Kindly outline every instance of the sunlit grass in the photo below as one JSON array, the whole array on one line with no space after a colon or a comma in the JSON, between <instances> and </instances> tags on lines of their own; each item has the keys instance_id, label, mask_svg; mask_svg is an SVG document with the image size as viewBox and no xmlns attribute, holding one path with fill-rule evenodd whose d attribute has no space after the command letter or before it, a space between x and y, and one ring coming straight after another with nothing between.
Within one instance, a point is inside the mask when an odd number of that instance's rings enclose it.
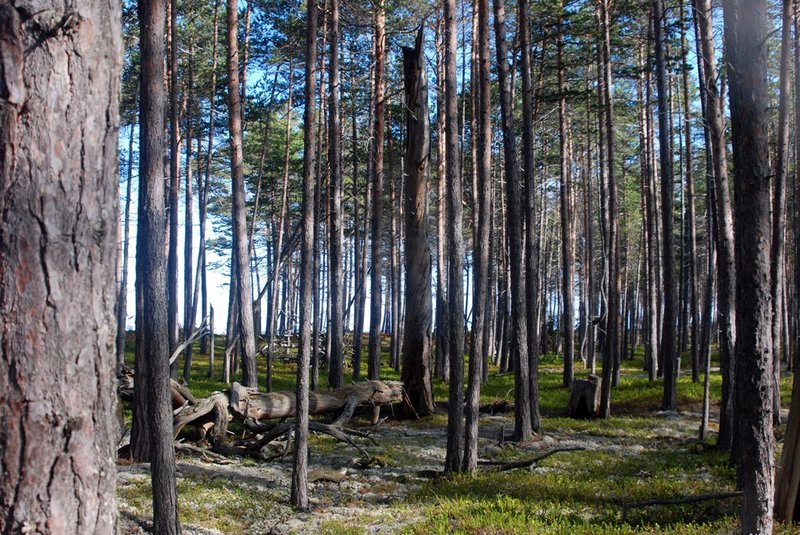
<instances>
[{"instance_id":1,"label":"sunlit grass","mask_svg":"<svg viewBox=\"0 0 800 535\"><path fill-rule=\"evenodd\" d=\"M626 510L625 505L641 500L664 499L730 491L735 488L735 476L727 455L691 442L697 431L692 427L702 406L703 382L692 383L689 356L682 358L682 373L678 381L678 411L689 415L678 429L674 419L660 415L663 381L650 381L644 369L641 349L632 360L622 361L620 381L611 393L612 417L607 420L577 420L565 416L569 390L562 386L562 361L560 355L542 355L539 368L540 399L543 433L615 447L560 453L541 462L534 469L505 472L482 470L477 474L443 478L419 485L418 479L408 495L371 514L360 513L346 519L327 520L318 526L319 533L351 534L364 533L394 525L397 533L540 533L544 534L727 533L737 529L739 498L716 500L689 505L653 506ZM258 496L246 483L188 473L183 475L178 487L182 521L228 533L248 532L275 515L274 507L282 507L280 515L291 515L283 501ZM208 355L200 355L196 344L188 386L198 398L229 387L222 382L223 339L218 336L213 374L208 378ZM422 439L421 433L446 428L447 413L443 411L416 421L390 421L384 424L424 446L441 434ZM488 381L481 386L481 403L505 400L513 402L514 373L502 373L490 365ZM290 391L294 390L296 348L281 347L274 362L273 389ZM147 516L150 506L148 480L129 482L118 491L125 511ZM379 444L374 451L391 469L402 469L406 463L407 450L394 444ZM312 458L340 455L342 446L329 437L311 436ZM715 360L710 384L713 417L718 411L722 380ZM511 446L496 453L495 460L517 460L530 457L531 452ZM388 353L382 355L381 379L400 380L399 373L390 367ZM434 397L441 404L447 401L448 383L433 379ZM401 480L373 484L370 490L390 493L405 481ZM784 407L788 407L792 379L788 375L780 383ZM259 386L265 388L266 358L258 358ZM590 373L579 360L575 366L575 378L584 378ZM327 386L327 368L319 369L319 386ZM778 525L775 533L793 533L790 527ZM349 362L344 374L348 381L353 378ZM223 502L223 506L211 508L205 504ZM259 463L247 460L247 466L258 468ZM366 371L366 347L361 368ZM132 365L133 353L127 353L127 361ZM599 356L596 374L602 374Z\"/></svg>"}]
</instances>

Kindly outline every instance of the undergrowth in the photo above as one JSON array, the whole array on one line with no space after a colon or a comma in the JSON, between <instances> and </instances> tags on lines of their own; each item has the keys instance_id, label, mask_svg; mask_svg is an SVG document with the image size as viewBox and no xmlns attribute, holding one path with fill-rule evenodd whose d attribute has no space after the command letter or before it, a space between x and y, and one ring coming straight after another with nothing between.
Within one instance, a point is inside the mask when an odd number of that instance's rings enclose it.
<instances>
[{"instance_id":1,"label":"undergrowth","mask_svg":"<svg viewBox=\"0 0 800 535\"><path fill-rule=\"evenodd\" d=\"M345 501L358 509L345 518L327 518L324 506L314 514L321 515L311 531L301 522L285 524L285 530L340 534L380 532L422 534L478 533L605 534L675 534L728 533L737 529L739 498L714 500L688 505L654 505L629 509L627 505L646 500L669 499L734 491L735 473L726 454L714 450L713 443L699 444L695 439L702 402L703 383L692 383L688 357L682 359L683 372L678 382L679 416L659 412L664 384L647 380L641 352L622 364L619 385L612 390L612 417L607 420L577 420L566 417L565 412L569 391L562 387L562 362L556 354L541 357L539 374L543 434L563 440L575 440L599 447L552 455L529 470L499 471L481 469L477 474L445 477L422 483L410 473L394 480L370 481L361 492L389 495L379 506L355 493ZM243 479L211 477L200 472L188 472L181 475L178 487L181 521L226 533L268 533L264 526L292 518L286 489L276 489L266 494ZM403 470L407 454L402 442L420 435L418 446L445 448L441 440L422 434L445 429L448 416L442 411L419 421L388 421L383 426L400 437L401 444L380 442L369 449L392 470ZM220 382L222 349L218 345L213 378L207 378L208 356L195 354L188 387L200 398L227 387ZM129 479L118 491L122 510L146 517L150 508L149 477ZM514 373L500 373L492 365L488 381L481 387L481 403L513 399ZM274 364L273 386L275 390L294 390L294 350L283 350ZM312 459L342 455L343 446L327 437L311 437ZM531 457L531 448L506 445L493 451L493 460L512 461ZM713 417L718 411L722 380L716 367L710 378ZM436 402L446 402L448 385L438 379L433 382ZM399 381L399 373L389 367L386 354L381 378ZM784 377L781 386L784 404L788 408L792 377ZM410 482L409 491L392 497L397 486ZM244 460L238 466L258 470L261 464ZM266 361L258 359L259 378L266 376ZM795 533L793 527L778 525L775 533ZM576 379L589 374L578 361ZM319 373L320 386L326 384L326 369ZM288 458L281 466L290 471Z\"/></svg>"}]
</instances>

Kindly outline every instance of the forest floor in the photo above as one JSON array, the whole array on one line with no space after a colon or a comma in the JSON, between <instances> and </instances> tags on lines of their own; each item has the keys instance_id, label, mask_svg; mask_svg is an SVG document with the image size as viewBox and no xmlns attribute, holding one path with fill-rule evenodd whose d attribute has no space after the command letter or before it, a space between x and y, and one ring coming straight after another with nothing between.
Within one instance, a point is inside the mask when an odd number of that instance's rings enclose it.
<instances>
[{"instance_id":1,"label":"forest floor","mask_svg":"<svg viewBox=\"0 0 800 535\"><path fill-rule=\"evenodd\" d=\"M344 473L341 483L321 481L310 484L311 513L295 513L290 506L291 454L269 463L237 458L221 464L194 456L178 456L178 502L185 534L380 533L484 533L620 534L635 533L730 533L736 529L739 498L717 499L685 505L654 505L629 509L627 505L646 500L673 499L735 491L735 475L726 455L697 440L703 384L691 382L691 373L684 373L678 383L679 413L659 412L663 383L649 383L640 358L624 363L619 386L612 391L612 417L608 420L576 420L565 417L568 391L561 387L561 362L555 355L543 358L540 366L542 433L527 443L501 442L500 437L513 431L513 413L481 415L479 453L482 461L508 462L530 459L556 449L579 448L583 450L558 452L530 468L498 472L496 465L481 465L475 475L435 477L443 468L446 440L446 412L415 421L390 419L369 429L377 444L362 442L372 459L366 467L359 452L326 436L311 436L310 474ZM119 462L118 471L118 501L122 534L146 533L152 509L148 465ZM513 396L513 374L491 374L480 395L485 404ZM200 397L225 386L204 378L207 360L197 355L190 389ZM276 390L292 390L294 366L282 363L276 375ZM719 401L721 384L718 369L711 376L712 397ZM445 402L447 385L435 382L436 401ZM791 377L786 373L782 384L783 398L788 403ZM349 425L364 430L370 422L359 417ZM776 533L796 533L792 527L777 525ZM384 368L385 379L397 379L395 371ZM712 430L716 430L716 405L712 407ZM777 430L779 458L783 426ZM579 363L577 378L588 374Z\"/></svg>"}]
</instances>

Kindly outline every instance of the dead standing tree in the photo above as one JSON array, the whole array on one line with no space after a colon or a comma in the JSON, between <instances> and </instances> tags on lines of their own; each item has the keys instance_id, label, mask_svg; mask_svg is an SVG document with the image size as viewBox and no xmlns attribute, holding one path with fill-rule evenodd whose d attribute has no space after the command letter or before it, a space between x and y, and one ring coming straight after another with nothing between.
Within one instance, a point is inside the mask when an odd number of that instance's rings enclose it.
<instances>
[{"instance_id":1,"label":"dead standing tree","mask_svg":"<svg viewBox=\"0 0 800 535\"><path fill-rule=\"evenodd\" d=\"M428 238L428 181L430 169L430 129L428 109L428 87L426 69L423 52L423 27L419 28L414 48L403 48L404 80L406 103L406 126L407 130L405 160L406 175L404 192L406 241L405 246L406 279L405 294L405 325L403 331L403 355L402 378L409 396L411 405L418 416L431 414L435 410L431 382L431 359L432 293L431 253Z\"/></svg>"}]
</instances>

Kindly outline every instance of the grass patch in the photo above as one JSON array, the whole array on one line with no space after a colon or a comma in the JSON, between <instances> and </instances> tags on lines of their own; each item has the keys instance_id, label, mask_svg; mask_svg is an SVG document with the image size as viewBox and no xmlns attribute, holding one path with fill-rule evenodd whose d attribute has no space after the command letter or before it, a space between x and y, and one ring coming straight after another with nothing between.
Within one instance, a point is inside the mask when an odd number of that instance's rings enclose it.
<instances>
[{"instance_id":1,"label":"grass patch","mask_svg":"<svg viewBox=\"0 0 800 535\"><path fill-rule=\"evenodd\" d=\"M679 506L653 506L623 512L625 504L648 499L663 499L731 491L735 486L735 475L725 454L686 443L696 435L695 419L685 416L701 410L703 384L691 382L690 359L685 355L677 388L680 420L659 414L664 383L648 380L640 350L632 360L622 361L620 383L611 391L612 418L605 420L576 420L565 417L569 390L562 386L562 363L560 355L543 355L538 366L543 432L556 437L598 445L585 451L558 453L531 469L508 472L481 471L474 476L462 475L422 483L415 479L412 456L429 447L444 448L443 433L448 417L443 412L415 421L389 421L383 424L378 446L367 445L369 452L383 461L394 475L377 477L369 470L354 473L363 486L348 492L345 487L313 487L311 495L326 493L323 508L351 504L360 507L351 515L318 519L312 532L347 535L380 531L416 534L485 533L590 534L685 534L730 532L737 530L739 498ZM218 477L190 470L181 475L178 487L181 521L227 533L249 533L295 517L288 507L288 489L265 488L246 477ZM207 377L208 356L195 353L189 381L190 390L200 398L228 387L221 382L223 339L217 338L216 358L212 378ZM120 509L146 518L151 514L150 477L136 476L122 480L118 490ZM359 453L327 436L310 435L311 463L331 458L337 466L347 466ZM514 375L489 366L489 379L481 388L482 404L504 399L513 401ZM273 389L293 392L295 380L294 350L281 349L274 364ZM507 461L531 458L531 450L513 446L494 450L493 459ZM711 374L712 413L716 412L721 395L721 377L718 371ZM433 379L434 397L439 402L447 401L448 383ZM399 380L399 373L390 368L388 354L383 355L381 377L388 380ZM780 384L785 408L789 405L792 378L787 375ZM266 377L266 360L258 359L259 379ZM575 366L577 379L589 374L579 361ZM791 526L777 525L775 533L796 533ZM240 464L258 471L261 464L248 459ZM372 505L366 494L390 497ZM327 369L320 369L319 385L327 385ZM307 529L294 523L287 531ZM133 352L127 352L127 363L133 365ZM280 469L289 470L285 461Z\"/></svg>"}]
</instances>

